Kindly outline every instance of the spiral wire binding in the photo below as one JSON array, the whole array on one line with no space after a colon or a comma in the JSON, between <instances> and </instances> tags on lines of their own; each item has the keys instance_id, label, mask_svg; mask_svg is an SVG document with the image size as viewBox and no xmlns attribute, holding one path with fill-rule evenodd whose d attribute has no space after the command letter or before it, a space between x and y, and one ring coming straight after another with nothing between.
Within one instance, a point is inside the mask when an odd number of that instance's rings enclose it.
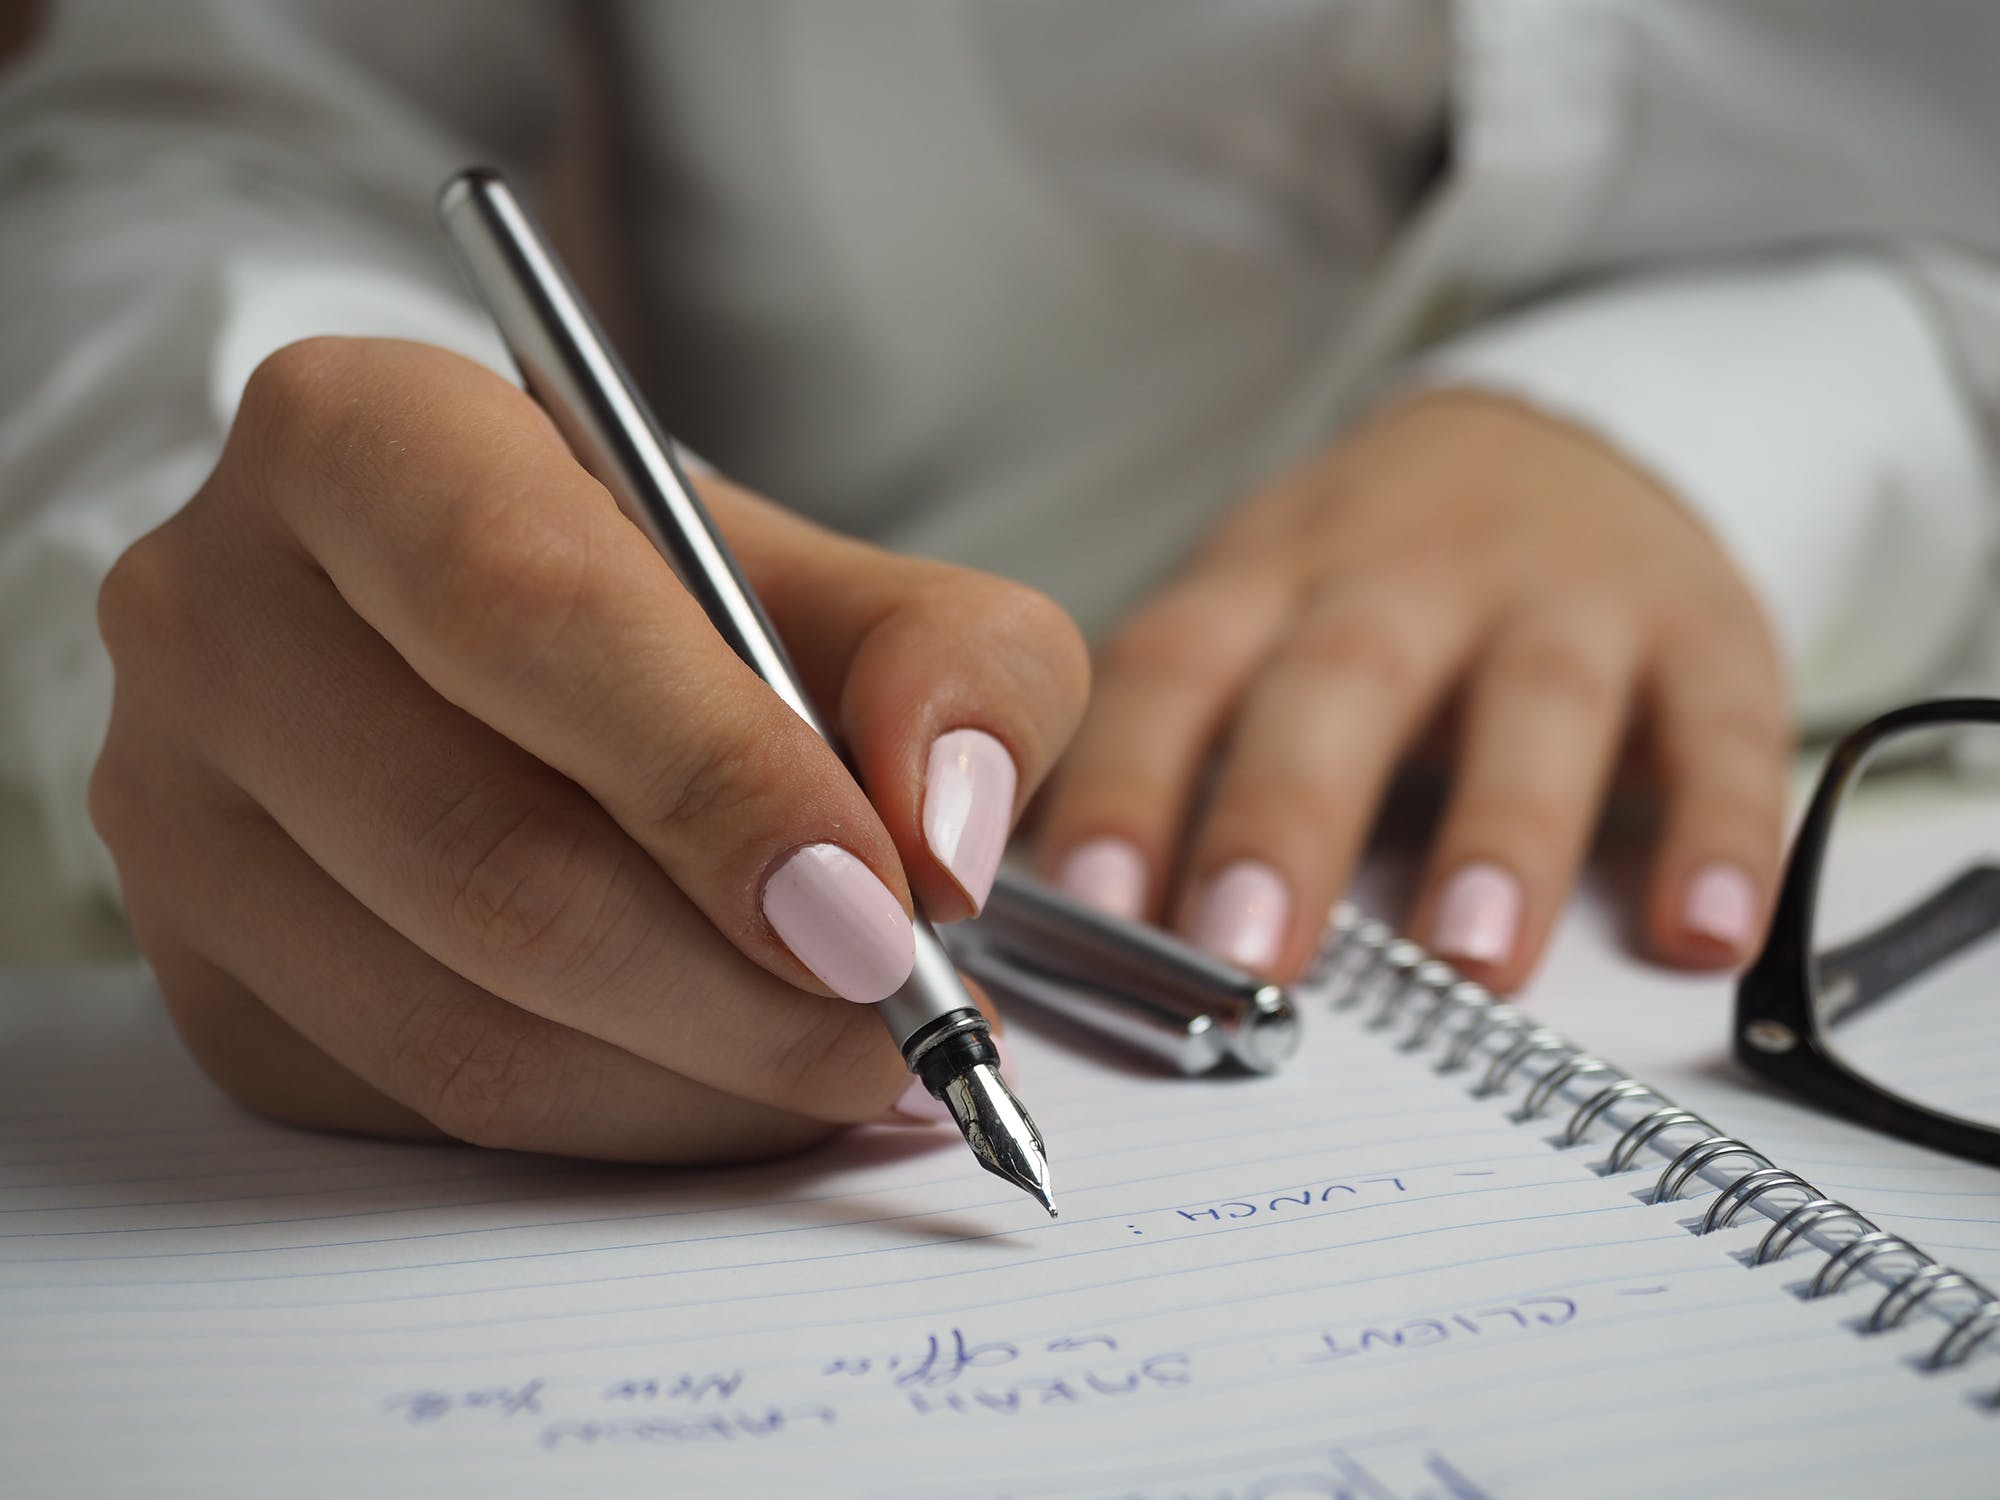
<instances>
[{"instance_id":1,"label":"spiral wire binding","mask_svg":"<svg viewBox=\"0 0 2000 1500\"><path fill-rule=\"evenodd\" d=\"M1877 1230L1862 1234L1828 1258L1816 1274L1807 1293L1814 1298L1835 1293L1854 1271L1876 1256L1902 1250L1921 1262L1928 1262L1929 1258L1920 1248L1901 1236Z\"/></svg>"},{"instance_id":2,"label":"spiral wire binding","mask_svg":"<svg viewBox=\"0 0 2000 1500\"><path fill-rule=\"evenodd\" d=\"M1328 995L1334 1010L1363 1012L1366 1030L1388 1030L1409 1019L1401 1051L1436 1050L1435 1071L1446 1076L1463 1072L1484 1055L1485 1070L1471 1090L1474 1097L1498 1096L1524 1068L1529 1079L1521 1105L1511 1117L1524 1123L1546 1115L1573 1085L1599 1085L1576 1104L1554 1142L1560 1150L1581 1145L1599 1121L1612 1120L1620 1105L1651 1105L1624 1126L1608 1151L1605 1176L1633 1170L1648 1147L1668 1158L1645 1201L1670 1203L1692 1185L1717 1183L1706 1175L1719 1162L1741 1156L1748 1166L1721 1184L1693 1232L1703 1235L1728 1228L1741 1212L1755 1208L1773 1222L1747 1260L1756 1267L1781 1259L1800 1239L1826 1256L1800 1294L1809 1300L1835 1295L1859 1272L1886 1288L1860 1326L1868 1334L1896 1329L1932 1298L1961 1293L1969 1304L1956 1317L1941 1301L1932 1307L1949 1324L1922 1364L1927 1371L1956 1367L2000 1334L2000 1298L1977 1281L1936 1261L1911 1240L1883 1230L1866 1217L1654 1089L1528 1018L1385 924L1343 901L1333 912L1305 984ZM1909 1259L1910 1269L1894 1277L1872 1274L1870 1266L1891 1255ZM1690 1145L1675 1149L1660 1138L1679 1128L1703 1132ZM1791 1207L1759 1204L1759 1200L1784 1189L1803 1196ZM1854 1237L1828 1244L1830 1229L1855 1225ZM2000 1409L2000 1389L1985 1404Z\"/></svg>"},{"instance_id":3,"label":"spiral wire binding","mask_svg":"<svg viewBox=\"0 0 2000 1500\"><path fill-rule=\"evenodd\" d=\"M1780 1258L1798 1236L1827 1218L1843 1219L1860 1224L1864 1233L1879 1228L1850 1207L1825 1197L1816 1197L1796 1206L1775 1222L1757 1247L1752 1259L1752 1265L1762 1265Z\"/></svg>"},{"instance_id":4,"label":"spiral wire binding","mask_svg":"<svg viewBox=\"0 0 2000 1500\"><path fill-rule=\"evenodd\" d=\"M1470 1014L1491 1006L1494 1002L1483 986L1471 981L1460 980L1442 988L1435 994L1432 1004L1401 1044L1404 1051L1418 1051L1428 1046L1447 1013Z\"/></svg>"},{"instance_id":5,"label":"spiral wire binding","mask_svg":"<svg viewBox=\"0 0 2000 1500\"><path fill-rule=\"evenodd\" d=\"M1719 1192L1710 1203L1696 1232L1703 1235L1727 1228L1738 1213L1766 1192L1784 1188L1800 1189L1808 1198L1819 1196L1818 1190L1795 1173L1783 1168L1766 1166L1741 1175Z\"/></svg>"},{"instance_id":6,"label":"spiral wire binding","mask_svg":"<svg viewBox=\"0 0 2000 1500\"><path fill-rule=\"evenodd\" d=\"M1962 1274L1937 1264L1924 1266L1890 1288L1869 1319L1868 1327L1878 1330L1896 1327L1933 1292L1949 1287L1962 1287L1979 1291L1978 1284ZM1944 1347L1942 1343L1933 1354L1931 1363L1935 1366L1942 1356ZM1893 1315L1888 1309L1895 1307Z\"/></svg>"},{"instance_id":7,"label":"spiral wire binding","mask_svg":"<svg viewBox=\"0 0 2000 1500\"><path fill-rule=\"evenodd\" d=\"M1698 1180L1701 1171L1716 1160L1735 1155L1745 1156L1770 1168L1769 1159L1735 1137L1713 1136L1689 1146L1670 1162L1661 1175L1652 1196L1653 1203L1672 1202L1689 1180Z\"/></svg>"},{"instance_id":8,"label":"spiral wire binding","mask_svg":"<svg viewBox=\"0 0 2000 1500\"><path fill-rule=\"evenodd\" d=\"M1564 1084L1575 1078L1596 1074L1615 1071L1610 1064L1589 1055L1577 1055L1549 1070L1530 1087L1515 1118L1523 1122L1539 1118Z\"/></svg>"},{"instance_id":9,"label":"spiral wire binding","mask_svg":"<svg viewBox=\"0 0 2000 1500\"><path fill-rule=\"evenodd\" d=\"M1636 1162L1637 1154L1657 1135L1682 1125L1699 1125L1712 1131L1713 1127L1697 1115L1676 1105L1668 1103L1641 1117L1621 1135L1609 1154L1607 1170L1608 1175L1616 1175L1626 1170Z\"/></svg>"},{"instance_id":10,"label":"spiral wire binding","mask_svg":"<svg viewBox=\"0 0 2000 1500\"><path fill-rule=\"evenodd\" d=\"M1628 1077L1621 1077L1578 1106L1559 1139L1559 1148L1566 1149L1580 1144L1589 1128L1603 1112L1621 1102L1646 1097L1662 1100L1662 1096L1648 1086Z\"/></svg>"}]
</instances>

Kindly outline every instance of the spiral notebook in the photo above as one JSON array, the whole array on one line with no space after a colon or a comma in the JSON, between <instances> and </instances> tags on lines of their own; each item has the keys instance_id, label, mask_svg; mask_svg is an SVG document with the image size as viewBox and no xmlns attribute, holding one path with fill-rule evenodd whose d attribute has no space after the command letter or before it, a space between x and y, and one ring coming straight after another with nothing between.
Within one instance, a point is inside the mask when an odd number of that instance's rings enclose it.
<instances>
[{"instance_id":1,"label":"spiral notebook","mask_svg":"<svg viewBox=\"0 0 2000 1500\"><path fill-rule=\"evenodd\" d=\"M1299 1496L1455 1500L1481 1496L1991 1494L2000 1452L2000 1336L1985 1292L1714 1128L1371 928L1349 933L1302 993L1310 1026L1301 1056L1277 1078L1185 1080L1130 1071L1120 1059L1020 1034L1024 1084L1056 1153L1061 1222L968 1168L957 1142L924 1132L867 1129L800 1160L721 1172L672 1173L308 1136L247 1118L216 1096L181 1056L143 979L0 984L0 1491L10 1496L858 1495L1150 1500ZM1952 1201L1945 1192L1898 1205L1918 1214Z\"/></svg>"}]
</instances>

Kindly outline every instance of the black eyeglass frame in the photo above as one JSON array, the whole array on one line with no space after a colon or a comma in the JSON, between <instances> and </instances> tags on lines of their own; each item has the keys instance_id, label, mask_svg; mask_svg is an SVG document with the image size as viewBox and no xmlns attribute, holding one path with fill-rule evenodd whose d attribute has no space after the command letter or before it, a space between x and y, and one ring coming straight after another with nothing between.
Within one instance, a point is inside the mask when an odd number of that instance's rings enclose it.
<instances>
[{"instance_id":1,"label":"black eyeglass frame","mask_svg":"<svg viewBox=\"0 0 2000 1500\"><path fill-rule=\"evenodd\" d=\"M1917 703L1885 713L1843 736L1832 750L1794 840L1765 945L1738 983L1733 1038L1735 1056L1743 1066L1839 1116L1918 1144L1991 1165L2000 1165L2000 1131L1927 1108L1887 1091L1849 1068L1827 1048L1815 1002L1812 937L1821 873L1835 817L1853 779L1879 743L1909 730L1973 723L2000 724L2000 698L1952 698Z\"/></svg>"}]
</instances>

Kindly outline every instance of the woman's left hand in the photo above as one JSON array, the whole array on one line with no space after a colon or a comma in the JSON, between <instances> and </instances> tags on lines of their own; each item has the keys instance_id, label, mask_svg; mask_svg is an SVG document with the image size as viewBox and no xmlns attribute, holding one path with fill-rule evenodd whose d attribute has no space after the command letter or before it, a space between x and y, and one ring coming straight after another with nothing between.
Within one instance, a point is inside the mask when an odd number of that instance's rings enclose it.
<instances>
[{"instance_id":1,"label":"woman's left hand","mask_svg":"<svg viewBox=\"0 0 2000 1500\"><path fill-rule=\"evenodd\" d=\"M1409 928L1434 950L1498 989L1514 988L1532 969L1574 880L1629 730L1662 784L1664 806L1643 928L1653 951L1668 962L1710 968L1742 961L1758 943L1780 862L1791 718L1777 653L1755 597L1719 544L1658 482L1587 433L1503 398L1447 390L1396 405L1251 498L1216 532L1183 574L1116 630L1101 655L1092 706L1049 794L1042 831L1043 868L1086 901L1173 925L1210 949L1275 978L1291 977L1311 955L1400 757L1443 708L1459 707L1453 786Z\"/></svg>"}]
</instances>

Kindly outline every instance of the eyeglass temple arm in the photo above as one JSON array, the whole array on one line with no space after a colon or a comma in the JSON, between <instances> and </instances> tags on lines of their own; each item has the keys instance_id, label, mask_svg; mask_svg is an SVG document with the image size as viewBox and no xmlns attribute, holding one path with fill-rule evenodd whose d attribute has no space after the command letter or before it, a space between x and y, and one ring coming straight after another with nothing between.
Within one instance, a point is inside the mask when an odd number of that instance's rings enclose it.
<instances>
[{"instance_id":1,"label":"eyeglass temple arm","mask_svg":"<svg viewBox=\"0 0 2000 1500\"><path fill-rule=\"evenodd\" d=\"M1823 1025L1836 1025L1878 1002L1915 977L1972 944L2000 930L2000 867L1980 863L1965 870L1914 906L1873 931L1815 956L1816 985Z\"/></svg>"}]
</instances>

